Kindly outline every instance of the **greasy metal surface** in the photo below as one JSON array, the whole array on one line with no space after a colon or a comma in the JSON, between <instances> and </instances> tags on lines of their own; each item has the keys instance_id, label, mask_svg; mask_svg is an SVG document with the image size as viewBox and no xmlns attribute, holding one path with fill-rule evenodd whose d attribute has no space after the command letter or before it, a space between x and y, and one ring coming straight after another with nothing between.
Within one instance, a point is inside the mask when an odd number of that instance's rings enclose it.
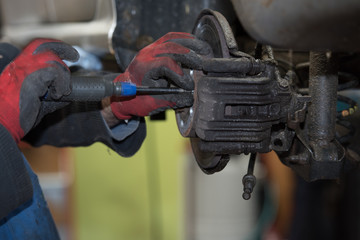
<instances>
[{"instance_id":1,"label":"greasy metal surface","mask_svg":"<svg viewBox=\"0 0 360 240\"><path fill-rule=\"evenodd\" d=\"M349 51L360 51L360 30L360 20L359 16L360 8L360 1L356 0L287 0L231 0L238 16L245 30L256 40L262 43L277 47L294 49L299 50L326 50Z\"/></svg>"},{"instance_id":2,"label":"greasy metal surface","mask_svg":"<svg viewBox=\"0 0 360 240\"><path fill-rule=\"evenodd\" d=\"M336 57L329 53L323 52L310 52L310 66L309 89L309 93L312 99L308 111L308 117L306 121L308 124L308 133L310 145L312 146L314 153L314 158L318 161L337 161L338 159L336 149L333 145L335 137L336 112L338 77L338 68L335 61ZM322 152L326 150L326 155Z\"/></svg>"},{"instance_id":3,"label":"greasy metal surface","mask_svg":"<svg viewBox=\"0 0 360 240\"><path fill-rule=\"evenodd\" d=\"M324 52L310 52L310 59L309 92L312 99L308 111L308 117L305 123L308 125L308 131L309 143L313 153L309 161L313 161L313 165L318 164L320 169L319 172L324 172L319 174L319 178L327 174L328 170L321 165L331 164L333 173L337 171L339 176L341 171L344 155L344 150L341 145L336 142L335 137L336 111L337 97L338 75L338 64L336 55Z\"/></svg>"},{"instance_id":4,"label":"greasy metal surface","mask_svg":"<svg viewBox=\"0 0 360 240\"><path fill-rule=\"evenodd\" d=\"M238 149L237 153L246 152L250 152L254 150L265 151L269 151L270 132L273 125L286 121L287 113L283 106L289 104L291 96L288 92L284 91L284 101L278 97L277 83L264 74L262 76L250 78L251 77L235 78L225 77L221 78L217 77L206 77L201 79L198 84L199 90L199 108L198 116L196 120L196 133L202 140L219 142L226 141L230 143L224 148L229 150L233 148ZM244 147L232 146L232 142L242 142Z\"/></svg>"},{"instance_id":5,"label":"greasy metal surface","mask_svg":"<svg viewBox=\"0 0 360 240\"><path fill-rule=\"evenodd\" d=\"M304 139L300 139L298 134L293 143L291 149L287 152L277 152L282 162L294 170L300 176L307 181L314 181L324 179L339 179L344 164L343 160L344 156L344 149L338 142L334 142L335 151L343 155L339 155L339 161L316 161L306 145L306 141Z\"/></svg>"},{"instance_id":6,"label":"greasy metal surface","mask_svg":"<svg viewBox=\"0 0 360 240\"><path fill-rule=\"evenodd\" d=\"M195 94L194 92L194 104L192 107L180 109L176 110L176 117L177 125L181 135L184 137L196 137L194 126L193 127L194 121L194 109L197 106Z\"/></svg>"},{"instance_id":7,"label":"greasy metal surface","mask_svg":"<svg viewBox=\"0 0 360 240\"><path fill-rule=\"evenodd\" d=\"M197 137L196 132L195 122L198 117L197 112L198 114L198 82L204 74L199 71L193 71L193 78L195 83L194 96L194 105L188 111L177 112L176 117L178 123L179 129L183 136L191 137L190 140L194 155L198 164L203 171L208 174L211 174L215 172L220 171L224 168L229 160L229 157L226 153L225 155L216 153L209 151L205 152L201 149L202 141ZM226 21L219 22L212 11L207 11L207 14L201 14L201 18L198 18L192 33L199 38L209 43L212 50L211 55L205 57L229 58L230 56L223 28L230 28ZM185 121L186 125L182 125Z\"/></svg>"},{"instance_id":8,"label":"greasy metal surface","mask_svg":"<svg viewBox=\"0 0 360 240\"><path fill-rule=\"evenodd\" d=\"M227 47L230 51L234 50L238 50L238 48L235 37L234 36L231 27L230 27L228 22L224 16L218 12L210 9L204 9L200 14L197 19L196 23L202 24L202 21L199 20L206 16L211 16L215 18L217 20L213 22L215 22L219 23L224 36ZM195 25L193 31L194 34L199 28L199 26Z\"/></svg>"},{"instance_id":9,"label":"greasy metal surface","mask_svg":"<svg viewBox=\"0 0 360 240\"><path fill-rule=\"evenodd\" d=\"M201 139L200 139L196 137L190 139L192 150L194 154L196 160L201 170L207 174L212 174L216 172L221 171L227 164L230 159L229 155L225 154L217 154L213 152L206 152L202 151L201 146Z\"/></svg>"},{"instance_id":10,"label":"greasy metal surface","mask_svg":"<svg viewBox=\"0 0 360 240\"><path fill-rule=\"evenodd\" d=\"M320 179L335 179L339 177L343 168L345 153L344 148L339 144L335 138L336 115L338 76L338 67L336 55L324 52L310 52L309 94L311 99L304 127L296 129L297 139L288 153L282 153L280 157L284 163L292 168L307 181L312 181Z\"/></svg>"},{"instance_id":11,"label":"greasy metal surface","mask_svg":"<svg viewBox=\"0 0 360 240\"><path fill-rule=\"evenodd\" d=\"M214 16L210 15L205 15L201 14L202 18L197 20L199 21L195 26L193 32L198 38L208 42L212 50L212 54L206 57L229 58L229 53L224 35L221 26ZM183 109L177 112L176 117L178 124L180 132L184 137L195 137L194 115L198 110L198 99L197 95L198 91L198 81L204 74L199 71L195 71L191 70L191 74L193 77L195 83L194 96L194 102L193 107L187 109ZM211 14L211 12L208 13Z\"/></svg>"},{"instance_id":12,"label":"greasy metal surface","mask_svg":"<svg viewBox=\"0 0 360 240\"><path fill-rule=\"evenodd\" d=\"M255 59L249 55L243 54L232 55L230 51L237 52L236 45L232 45L226 41L232 38L232 34L225 34L224 28L229 29L228 24L221 18L214 16L214 11L208 11L203 12L194 30L194 34L201 39L209 43L213 51L213 58L204 61L207 65L202 72L196 70L192 73L195 82L194 99L194 106L190 109L182 110L177 112L177 121L181 134L186 137L190 137L194 154L201 169L206 173L213 173L222 169L228 161L228 154L234 154L262 152L267 152L273 149L280 151L287 151L291 146L294 130L288 129L285 125L289 117L304 108L304 101L299 101L297 96L293 95L287 84L280 84L285 80L276 75L276 68L272 60L268 62ZM234 46L230 50L229 46ZM222 19L221 23L218 19Z\"/></svg>"}]
</instances>

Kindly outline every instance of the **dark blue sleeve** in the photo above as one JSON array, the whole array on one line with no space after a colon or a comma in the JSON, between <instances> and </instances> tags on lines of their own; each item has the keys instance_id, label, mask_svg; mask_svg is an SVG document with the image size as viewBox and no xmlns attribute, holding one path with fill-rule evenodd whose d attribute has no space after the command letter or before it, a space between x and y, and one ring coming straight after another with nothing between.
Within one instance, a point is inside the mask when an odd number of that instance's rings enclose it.
<instances>
[{"instance_id":1,"label":"dark blue sleeve","mask_svg":"<svg viewBox=\"0 0 360 240\"><path fill-rule=\"evenodd\" d=\"M38 126L31 130L24 139L34 146L51 145L59 147L74 146L88 146L96 142L102 142L120 155L126 157L131 156L137 152L145 139L146 133L146 127L145 120L141 118L126 123L124 122L110 131L102 116L99 109L102 107L97 103L78 103L74 102L63 108L45 116Z\"/></svg>"},{"instance_id":2,"label":"dark blue sleeve","mask_svg":"<svg viewBox=\"0 0 360 240\"><path fill-rule=\"evenodd\" d=\"M6 216L12 211L19 206L30 200L32 197L33 191L31 181L29 176L27 172L23 161L23 157L18 147L13 138L4 126L0 125L0 219Z\"/></svg>"},{"instance_id":3,"label":"dark blue sleeve","mask_svg":"<svg viewBox=\"0 0 360 240\"><path fill-rule=\"evenodd\" d=\"M20 53L20 50L14 46L8 43L0 43L0 72L2 72L5 67Z\"/></svg>"},{"instance_id":4,"label":"dark blue sleeve","mask_svg":"<svg viewBox=\"0 0 360 240\"><path fill-rule=\"evenodd\" d=\"M30 178L27 172L23 161L23 157L13 138L4 126L0 125L0 219L2 219L20 205L30 200L32 197L33 190ZM0 73L20 52L20 50L8 43L0 43Z\"/></svg>"}]
</instances>

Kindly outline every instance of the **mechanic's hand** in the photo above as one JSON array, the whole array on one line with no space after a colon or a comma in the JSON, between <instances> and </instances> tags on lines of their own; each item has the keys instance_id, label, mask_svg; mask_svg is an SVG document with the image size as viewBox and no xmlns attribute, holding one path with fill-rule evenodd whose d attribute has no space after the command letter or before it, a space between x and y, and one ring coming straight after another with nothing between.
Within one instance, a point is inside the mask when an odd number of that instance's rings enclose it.
<instances>
[{"instance_id":1,"label":"mechanic's hand","mask_svg":"<svg viewBox=\"0 0 360 240\"><path fill-rule=\"evenodd\" d=\"M164 36L140 51L130 64L124 73L118 76L114 81L131 82L139 86L162 87L169 87L170 84L187 90L191 90L195 87L192 79L187 72L183 71L179 64L176 61L185 65L191 63L192 56L199 54L203 55L208 54L210 48L206 43L196 39L193 35L186 33L169 33ZM179 94L154 95L150 96L138 96L129 98L119 97L111 99L111 107L114 114L118 119L128 119L134 116L145 116L155 114L170 108L174 109L191 106L193 102L193 97L191 93L183 93Z\"/></svg>"},{"instance_id":2,"label":"mechanic's hand","mask_svg":"<svg viewBox=\"0 0 360 240\"><path fill-rule=\"evenodd\" d=\"M33 127L38 116L41 103L40 98L48 92L51 98L58 99L62 96L70 93L70 71L61 59L72 61L76 61L79 57L77 51L69 45L57 40L47 39L36 39L29 44L3 71L0 76L0 122L11 134L17 143Z\"/></svg>"}]
</instances>

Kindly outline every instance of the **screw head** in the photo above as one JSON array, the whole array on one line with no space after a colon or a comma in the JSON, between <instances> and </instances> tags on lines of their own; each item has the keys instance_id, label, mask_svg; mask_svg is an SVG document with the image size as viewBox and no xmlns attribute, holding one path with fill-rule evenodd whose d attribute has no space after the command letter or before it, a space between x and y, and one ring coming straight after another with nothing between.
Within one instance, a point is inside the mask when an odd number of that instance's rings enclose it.
<instances>
[{"instance_id":1,"label":"screw head","mask_svg":"<svg viewBox=\"0 0 360 240\"><path fill-rule=\"evenodd\" d=\"M245 200L249 200L251 198L251 194L246 192L245 191L242 195L243 199Z\"/></svg>"}]
</instances>

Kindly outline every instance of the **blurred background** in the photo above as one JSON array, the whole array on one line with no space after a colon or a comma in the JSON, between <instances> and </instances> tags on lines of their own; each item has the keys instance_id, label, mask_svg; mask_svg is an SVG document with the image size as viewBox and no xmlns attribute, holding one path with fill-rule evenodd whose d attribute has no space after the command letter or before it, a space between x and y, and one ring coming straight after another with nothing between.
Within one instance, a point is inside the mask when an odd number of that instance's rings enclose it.
<instances>
[{"instance_id":1,"label":"blurred background","mask_svg":"<svg viewBox=\"0 0 360 240\"><path fill-rule=\"evenodd\" d=\"M266 164L273 165L274 175L283 178L269 181L267 171L261 163L256 166L257 186L250 201L242 200L242 178L247 169L248 156L234 156L228 166L220 173L209 176L204 174L198 167L194 160L188 143L178 132L173 112L167 112L165 121L152 121L148 119L148 134L142 149L132 158L123 158L99 142L89 147L69 148L60 149L48 146L32 148L23 144L22 149L38 176L62 239L121 239L142 240L165 239L263 239L263 234L271 230L272 224L278 224L285 233L290 223L291 198L292 172L271 154L264 156L269 158ZM278 195L280 186L285 193Z\"/></svg>"},{"instance_id":2,"label":"blurred background","mask_svg":"<svg viewBox=\"0 0 360 240\"><path fill-rule=\"evenodd\" d=\"M39 178L62 239L69 240L116 239L139 240L161 240L264 239L302 239L342 239L334 227L342 219L351 219L343 229L358 229L359 219L350 217L359 209L355 196L350 205L341 200L350 190L334 182L322 182L310 185L297 178L290 169L282 165L274 153L260 155L255 170L257 185L250 201L242 200L243 187L241 181L247 170L248 156L234 156L223 171L210 176L204 174L198 167L194 159L187 139L182 138L177 128L174 113L169 111L158 120L147 119L147 137L141 149L133 158L122 158L102 144L96 143L89 147L67 148L56 148L49 146L34 149L23 142L20 146ZM198 15L204 7L220 11L230 23L242 49L247 48L249 36L243 30L229 0L165 0L161 1L149 0L0 0L1 26L1 39L21 48L33 38L46 37L60 39L77 47L82 56L77 65L86 69L119 72L124 70L138 50L170 31L180 31L191 32ZM357 172L352 179L359 179ZM262 1L267 5L273 1Z\"/></svg>"},{"instance_id":3,"label":"blurred background","mask_svg":"<svg viewBox=\"0 0 360 240\"><path fill-rule=\"evenodd\" d=\"M123 158L102 144L95 144L90 147L64 148L60 149L48 146L32 148L23 144L22 149L33 168L37 172L47 200L61 235L62 239L131 239L135 240L156 239L261 239L263 232L269 229L276 217L278 211L271 188L265 180L266 172L261 164L256 167L256 175L258 179L257 188L250 201L242 200L242 178L247 169L247 156L234 157L227 167L219 174L207 176L198 167L194 160L188 143L178 132L173 112L167 112L166 120L156 121L148 120L148 135L140 151L132 158ZM273 161L279 172L292 173L278 161ZM275 189L280 185L289 185L288 176L281 174L285 181L276 183ZM292 202L285 198L285 210L282 214L287 214L286 205ZM263 194L267 195L265 203Z\"/></svg>"}]
</instances>

